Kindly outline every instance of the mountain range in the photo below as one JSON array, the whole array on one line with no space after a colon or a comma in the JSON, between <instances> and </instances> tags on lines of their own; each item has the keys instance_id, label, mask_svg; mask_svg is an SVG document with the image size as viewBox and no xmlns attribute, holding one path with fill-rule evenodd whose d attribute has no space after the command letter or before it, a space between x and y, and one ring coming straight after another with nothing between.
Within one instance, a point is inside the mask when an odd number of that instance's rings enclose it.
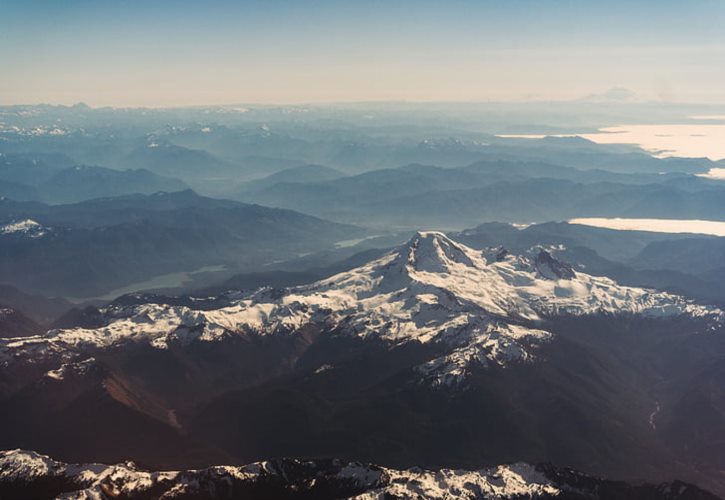
<instances>
[{"instance_id":1,"label":"mountain range","mask_svg":"<svg viewBox=\"0 0 725 500\"><path fill-rule=\"evenodd\" d=\"M242 200L297 210L340 221L386 227L413 227L430 226L460 229L486 221L515 222L539 222L585 216L677 218L721 220L725 211L725 188L720 183L682 174L621 174L592 170L582 170L539 163L503 162L480 162L466 167L454 168L414 165L391 169L376 170L353 176L321 182L283 182L261 187L256 191L239 194Z\"/></svg>"},{"instance_id":2,"label":"mountain range","mask_svg":"<svg viewBox=\"0 0 725 500\"><path fill-rule=\"evenodd\" d=\"M136 169L117 170L95 166L82 166L72 165L73 160L64 156L32 155L12 155L0 153L0 196L20 201L40 201L48 203L66 203L82 201L95 198L108 197L137 193L148 194L160 191L178 191L189 189L186 184L175 178L159 176L148 170Z\"/></svg>"},{"instance_id":3,"label":"mountain range","mask_svg":"<svg viewBox=\"0 0 725 500\"><path fill-rule=\"evenodd\" d=\"M643 500L717 500L715 496L692 485L677 481L655 485L634 485L588 476L569 469L561 469L546 465L535 466L518 463L474 471L444 469L436 471L418 469L399 470L367 464L334 460L303 460L283 459L254 463L243 466L220 466L199 470L152 472L144 470L130 462L113 465L91 464L65 464L36 453L22 450L0 452L0 495L40 498L114 498L119 496L130 499L162 498L167 499L215 499L248 498L301 499L313 498L323 500L330 499L421 498L440 500L454 498L511 500L525 498L572 500L637 498Z\"/></svg>"},{"instance_id":4,"label":"mountain range","mask_svg":"<svg viewBox=\"0 0 725 500\"><path fill-rule=\"evenodd\" d=\"M205 151L186 148L173 144L165 140L151 136L145 143L135 148L117 161L117 166L121 168L134 168L150 170L157 174L176 176L186 179L207 179L221 176L233 168L233 165L217 158Z\"/></svg>"},{"instance_id":5,"label":"mountain range","mask_svg":"<svg viewBox=\"0 0 725 500\"><path fill-rule=\"evenodd\" d=\"M185 306L148 302L110 305L89 323L52 330L44 335L6 339L0 343L0 396L6 410L0 418L0 447L33 449L70 461L112 463L129 458L159 468L205 467L217 463L246 463L274 457L331 456L401 468L411 467L476 469L517 461L571 466L586 473L657 482L676 476L717 492L725 491L721 474L722 394L723 311L670 294L626 286L576 270L540 247L517 255L499 247L476 251L435 232L425 232L369 263L315 283L284 289L263 289L248 293L230 292L221 298L188 298Z\"/></svg>"}]
</instances>

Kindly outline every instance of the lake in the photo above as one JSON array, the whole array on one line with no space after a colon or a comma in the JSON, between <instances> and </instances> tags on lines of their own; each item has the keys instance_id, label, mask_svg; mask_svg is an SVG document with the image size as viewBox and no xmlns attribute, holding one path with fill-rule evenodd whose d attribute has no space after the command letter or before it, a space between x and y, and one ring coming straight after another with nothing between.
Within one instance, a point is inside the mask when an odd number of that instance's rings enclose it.
<instances>
[{"instance_id":1,"label":"lake","mask_svg":"<svg viewBox=\"0 0 725 500\"><path fill-rule=\"evenodd\" d=\"M706 157L715 161L725 159L725 124L663 124L661 125L628 125L602 128L599 132L590 134L576 134L584 138L600 144L631 144L636 145L658 157Z\"/></svg>"},{"instance_id":2,"label":"lake","mask_svg":"<svg viewBox=\"0 0 725 500\"><path fill-rule=\"evenodd\" d=\"M725 222L717 221L695 220L621 218L575 218L568 221L571 224L577 224L610 229L623 230L635 230L668 233L685 233L702 234L718 236L725 236Z\"/></svg>"},{"instance_id":3,"label":"lake","mask_svg":"<svg viewBox=\"0 0 725 500\"><path fill-rule=\"evenodd\" d=\"M213 265L211 266L205 266L195 270L170 273L153 277L147 280L131 284L124 287L112 290L102 296L78 298L68 298L72 302L80 302L94 300L100 300L109 301L126 294L151 290L172 289L180 287L193 281L196 275L207 273L216 273L226 270L226 265Z\"/></svg>"},{"instance_id":4,"label":"lake","mask_svg":"<svg viewBox=\"0 0 725 500\"><path fill-rule=\"evenodd\" d=\"M599 144L623 144L636 145L658 157L705 157L715 161L725 159L725 123L689 123L684 124L624 125L603 128L594 133L568 134L557 134L552 137L571 137L578 136ZM547 136L540 134L503 134L498 137L509 138L541 139ZM717 177L718 171L709 176L715 178L725 178L725 169L712 169L723 170ZM714 120L720 117L709 117ZM702 119L705 117L692 117Z\"/></svg>"}]
</instances>

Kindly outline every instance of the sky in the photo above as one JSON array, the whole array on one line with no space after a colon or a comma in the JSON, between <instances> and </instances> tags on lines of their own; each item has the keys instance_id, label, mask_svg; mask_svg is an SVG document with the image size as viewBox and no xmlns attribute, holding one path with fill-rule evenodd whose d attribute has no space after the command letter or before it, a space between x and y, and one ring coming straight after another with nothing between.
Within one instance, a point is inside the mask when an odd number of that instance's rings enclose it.
<instances>
[{"instance_id":1,"label":"sky","mask_svg":"<svg viewBox=\"0 0 725 500\"><path fill-rule=\"evenodd\" d=\"M172 106L241 103L296 103L378 101L498 101L575 99L621 87L633 91L640 99L679 102L725 103L725 0L439 0L345 0L175 1L73 0L0 0L0 104L72 104L81 101L93 106Z\"/></svg>"}]
</instances>

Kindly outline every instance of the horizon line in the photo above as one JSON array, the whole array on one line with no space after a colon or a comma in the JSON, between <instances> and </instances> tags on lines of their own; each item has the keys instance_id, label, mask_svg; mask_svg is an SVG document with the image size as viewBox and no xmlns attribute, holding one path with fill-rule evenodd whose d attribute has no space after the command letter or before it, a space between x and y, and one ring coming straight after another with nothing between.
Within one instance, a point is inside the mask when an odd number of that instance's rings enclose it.
<instances>
[{"instance_id":1,"label":"horizon line","mask_svg":"<svg viewBox=\"0 0 725 500\"><path fill-rule=\"evenodd\" d=\"M72 104L56 102L48 102L0 103L0 108L25 107L39 107L43 106L61 108L85 107L94 110L108 109L125 110L143 109L156 110L219 108L225 108L245 106L262 108L285 107L320 107L366 105L389 105L393 104L412 105L457 105L474 104L478 105L503 104L577 104L600 105L627 105L631 106L644 105L704 106L725 106L725 102L671 101L667 100L643 99L620 100L612 99L598 99L594 96L586 96L581 98L567 99L515 99L483 100L477 99L465 100L410 100L404 99L317 101L290 101L242 102L183 104L161 105L93 105L83 101L78 101Z\"/></svg>"}]
</instances>

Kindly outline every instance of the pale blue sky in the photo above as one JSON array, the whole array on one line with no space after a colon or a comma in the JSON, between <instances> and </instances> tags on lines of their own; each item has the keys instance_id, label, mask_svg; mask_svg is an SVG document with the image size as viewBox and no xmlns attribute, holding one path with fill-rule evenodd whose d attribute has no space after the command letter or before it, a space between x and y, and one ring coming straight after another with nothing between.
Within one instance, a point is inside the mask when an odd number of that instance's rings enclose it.
<instances>
[{"instance_id":1,"label":"pale blue sky","mask_svg":"<svg viewBox=\"0 0 725 500\"><path fill-rule=\"evenodd\" d=\"M548 99L571 99L617 87L627 87L645 99L699 102L725 102L725 0L654 1L520 0L376 1L181 1L66 0L62 1L0 0L0 103L70 103L84 101L92 105L151 106L235 103L262 103L388 100L434 101Z\"/></svg>"}]
</instances>

